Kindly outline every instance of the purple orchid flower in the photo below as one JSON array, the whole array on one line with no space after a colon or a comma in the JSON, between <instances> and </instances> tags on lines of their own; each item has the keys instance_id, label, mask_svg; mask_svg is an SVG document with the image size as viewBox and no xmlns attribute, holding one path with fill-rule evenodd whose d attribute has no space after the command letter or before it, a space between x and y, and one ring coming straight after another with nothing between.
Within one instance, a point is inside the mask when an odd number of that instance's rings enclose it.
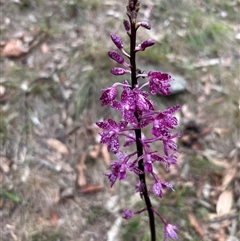
<instances>
[{"instance_id":1,"label":"purple orchid flower","mask_svg":"<svg viewBox=\"0 0 240 241\"><path fill-rule=\"evenodd\" d=\"M149 195L152 193L156 196L162 198L164 193L163 190L167 188L174 190L171 183L160 179L154 171L154 167L155 163L164 163L167 172L171 165L177 166L178 149L175 139L180 136L179 132L173 133L179 123L174 114L180 107L178 104L165 110L155 110L154 102L150 97L157 94L166 95L170 95L170 83L172 79L168 73L153 70L148 72L142 71L137 68L136 57L139 51L144 51L155 44L155 40L149 38L136 46L136 42L137 30L144 28L148 30L152 27L147 21L137 21L137 17L140 6L140 0L129 0L127 7L127 15L129 20L123 19L123 26L130 40L130 45L129 54L125 49L122 39L116 33L110 34L111 39L119 51L113 50L107 52L110 58L123 67L113 67L110 72L115 76L120 76L125 75L131 79L131 85L126 79L121 83L117 82L110 87L103 89L100 99L102 106L108 105L113 109L120 113L121 119L118 123L111 118L95 123L103 130L100 134L101 138L100 142L107 144L108 151L111 152L117 156L116 160L112 160L108 171L104 174L108 177L111 188L117 180L123 180L127 178L129 172L136 174L139 179L135 187L137 191L145 202L145 207L139 211L134 211L127 209L123 209L123 218L128 219L141 212L147 210L149 217L151 236L151 241L156 241L156 237L154 215L156 214L164 224L164 241L168 241L168 238L177 239L177 235L175 231L179 227L167 223L165 219L153 208ZM146 173L153 178L154 183L149 186L146 181L145 177ZM152 143L163 146L158 150L153 150ZM134 145L136 146L136 151L128 153ZM148 136L143 133L147 130ZM144 90L147 86L149 91ZM125 151L121 151L124 147Z\"/></svg>"}]
</instances>

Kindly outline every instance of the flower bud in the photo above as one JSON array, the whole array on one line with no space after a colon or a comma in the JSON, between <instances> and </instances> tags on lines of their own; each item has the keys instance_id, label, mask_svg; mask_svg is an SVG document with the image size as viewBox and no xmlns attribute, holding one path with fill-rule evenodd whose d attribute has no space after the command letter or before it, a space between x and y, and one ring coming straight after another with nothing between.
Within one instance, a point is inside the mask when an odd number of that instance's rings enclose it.
<instances>
[{"instance_id":1,"label":"flower bud","mask_svg":"<svg viewBox=\"0 0 240 241\"><path fill-rule=\"evenodd\" d=\"M137 27L141 26L142 27L143 27L149 30L151 29L151 26L149 22L146 21L142 21L137 23Z\"/></svg>"},{"instance_id":2,"label":"flower bud","mask_svg":"<svg viewBox=\"0 0 240 241\"><path fill-rule=\"evenodd\" d=\"M113 42L117 47L117 48L122 49L123 49L123 43L121 39L118 35L114 34L110 34L111 38Z\"/></svg>"},{"instance_id":3,"label":"flower bud","mask_svg":"<svg viewBox=\"0 0 240 241\"><path fill-rule=\"evenodd\" d=\"M126 219L130 219L134 214L135 213L131 210L125 209L123 209L123 218Z\"/></svg>"},{"instance_id":4,"label":"flower bud","mask_svg":"<svg viewBox=\"0 0 240 241\"><path fill-rule=\"evenodd\" d=\"M117 51L113 50L111 51L109 51L108 54L110 58L114 60L118 63L120 64L124 64L124 59Z\"/></svg>"},{"instance_id":5,"label":"flower bud","mask_svg":"<svg viewBox=\"0 0 240 241\"><path fill-rule=\"evenodd\" d=\"M155 41L151 39L147 39L149 40L146 40L140 44L135 48L135 51L143 51L147 48L155 44Z\"/></svg>"},{"instance_id":6,"label":"flower bud","mask_svg":"<svg viewBox=\"0 0 240 241\"><path fill-rule=\"evenodd\" d=\"M123 22L124 27L126 31L130 31L130 24L128 20L124 19Z\"/></svg>"},{"instance_id":7,"label":"flower bud","mask_svg":"<svg viewBox=\"0 0 240 241\"><path fill-rule=\"evenodd\" d=\"M131 73L131 71L118 67L114 67L111 69L111 73L114 75L124 75L126 73Z\"/></svg>"}]
</instances>

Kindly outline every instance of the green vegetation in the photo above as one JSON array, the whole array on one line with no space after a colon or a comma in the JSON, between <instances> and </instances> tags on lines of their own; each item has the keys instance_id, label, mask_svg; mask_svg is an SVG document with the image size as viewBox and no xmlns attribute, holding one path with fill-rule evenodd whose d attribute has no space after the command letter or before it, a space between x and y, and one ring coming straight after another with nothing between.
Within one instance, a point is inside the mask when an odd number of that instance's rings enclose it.
<instances>
[{"instance_id":1,"label":"green vegetation","mask_svg":"<svg viewBox=\"0 0 240 241\"><path fill-rule=\"evenodd\" d=\"M49 233L41 233L37 234L32 237L32 241L65 241L65 237L64 239L59 233L54 233L56 232L52 233L51 232Z\"/></svg>"},{"instance_id":2,"label":"green vegetation","mask_svg":"<svg viewBox=\"0 0 240 241\"><path fill-rule=\"evenodd\" d=\"M88 215L87 219L89 224L93 225L95 223L100 221L100 220L105 218L106 217L110 217L111 215L111 213L107 210L105 209L101 206L90 206L88 213Z\"/></svg>"},{"instance_id":3,"label":"green vegetation","mask_svg":"<svg viewBox=\"0 0 240 241\"><path fill-rule=\"evenodd\" d=\"M215 18L211 17L213 15L205 16L201 13L197 12L193 12L189 18L189 27L187 32L186 39L190 48L190 51L194 51L198 53L202 52L208 55L213 56L218 56L219 51L220 51L219 47L223 45L227 46L227 42L231 39L229 37L232 33L231 28L225 23L221 22L217 22Z\"/></svg>"},{"instance_id":4,"label":"green vegetation","mask_svg":"<svg viewBox=\"0 0 240 241\"><path fill-rule=\"evenodd\" d=\"M21 199L19 195L13 191L8 191L1 189L0 190L0 197L4 197L7 198L12 201L18 203L22 200Z\"/></svg>"}]
</instances>

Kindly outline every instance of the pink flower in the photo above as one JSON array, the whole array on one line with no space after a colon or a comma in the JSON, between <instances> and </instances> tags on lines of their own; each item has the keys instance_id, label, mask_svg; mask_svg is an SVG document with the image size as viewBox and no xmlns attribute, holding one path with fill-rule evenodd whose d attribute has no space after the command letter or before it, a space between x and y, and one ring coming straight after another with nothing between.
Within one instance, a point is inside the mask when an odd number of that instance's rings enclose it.
<instances>
[{"instance_id":1,"label":"pink flower","mask_svg":"<svg viewBox=\"0 0 240 241\"><path fill-rule=\"evenodd\" d=\"M123 218L125 219L129 219L133 216L134 212L132 210L124 209L123 210Z\"/></svg>"},{"instance_id":2,"label":"pink flower","mask_svg":"<svg viewBox=\"0 0 240 241\"><path fill-rule=\"evenodd\" d=\"M148 92L144 91L140 91L139 88L135 87L133 90L134 98L136 103L137 109L138 111L142 111L147 112L151 110L154 110L154 105L153 101L149 100L148 95L149 95Z\"/></svg>"},{"instance_id":3,"label":"pink flower","mask_svg":"<svg viewBox=\"0 0 240 241\"><path fill-rule=\"evenodd\" d=\"M135 115L136 108L136 104L133 91L128 87L124 87L124 89L121 95L121 101L114 101L113 100L112 107L116 109L121 110L121 114L124 120L136 126L138 123L137 119Z\"/></svg>"},{"instance_id":4,"label":"pink flower","mask_svg":"<svg viewBox=\"0 0 240 241\"><path fill-rule=\"evenodd\" d=\"M178 165L177 162L177 156L175 155L170 155L168 156L167 156L165 160L166 166L166 171L169 171L170 165L174 165L177 166Z\"/></svg>"},{"instance_id":5,"label":"pink flower","mask_svg":"<svg viewBox=\"0 0 240 241\"><path fill-rule=\"evenodd\" d=\"M172 184L169 183L169 182L158 180L160 179L156 179L155 182L152 187L152 190L155 195L161 198L162 198L163 194L163 189L167 188L167 187L172 189L173 190L174 190Z\"/></svg>"},{"instance_id":6,"label":"pink flower","mask_svg":"<svg viewBox=\"0 0 240 241\"><path fill-rule=\"evenodd\" d=\"M127 82L121 83L117 82L112 85L112 86L101 90L102 92L102 96L101 94L100 100L102 104L102 106L104 106L112 103L115 99L117 95L117 87L119 86L126 87L130 87L130 86Z\"/></svg>"},{"instance_id":7,"label":"pink flower","mask_svg":"<svg viewBox=\"0 0 240 241\"><path fill-rule=\"evenodd\" d=\"M117 153L119 149L119 143L118 134L123 131L127 127L128 123L127 121L121 121L118 123L113 120L109 118L106 121L98 122L95 124L104 130L102 131L104 132L100 133L101 137L101 143L106 143L108 148L108 151L112 151L113 153Z\"/></svg>"},{"instance_id":8,"label":"pink flower","mask_svg":"<svg viewBox=\"0 0 240 241\"><path fill-rule=\"evenodd\" d=\"M165 161L165 158L162 156L158 154L155 153L158 151L151 152L150 153L146 147L144 147L145 150L145 154L139 157L138 160L141 160L143 157L145 160L144 164L143 162L144 168L147 172L152 173L153 169L152 165L154 161L161 161L161 162Z\"/></svg>"},{"instance_id":9,"label":"pink flower","mask_svg":"<svg viewBox=\"0 0 240 241\"><path fill-rule=\"evenodd\" d=\"M142 193L143 193L144 189L144 185L145 186L140 180L136 183L135 187L137 192Z\"/></svg>"},{"instance_id":10,"label":"pink flower","mask_svg":"<svg viewBox=\"0 0 240 241\"><path fill-rule=\"evenodd\" d=\"M170 88L169 90L170 84L168 83L172 80L170 75L166 73L163 73L159 71L150 71L148 72L149 82L149 88L152 95L156 95L157 92L161 93L163 95L169 95L170 93Z\"/></svg>"},{"instance_id":11,"label":"pink flower","mask_svg":"<svg viewBox=\"0 0 240 241\"><path fill-rule=\"evenodd\" d=\"M124 180L129 172L133 172L140 178L135 186L136 190L145 201L146 206L142 209L138 211L134 211L127 209L123 209L123 218L128 219L135 215L147 210L149 215L152 240L155 235L154 215L158 216L164 224L164 241L168 241L168 238L177 239L176 231L178 227L170 224L154 209L149 198L151 192L155 195L161 198L165 188L173 188L172 184L166 181L160 180L154 171L153 162L160 162L165 163L167 171L171 165L177 165L177 146L174 139L180 135L180 133L171 133L178 123L177 119L174 115L174 112L179 109L179 105L168 108L165 110L154 110L154 100L149 98L149 94L154 95L158 93L165 95L170 94L170 85L171 77L169 74L158 71L145 71L139 70L136 64L136 55L138 51L143 51L156 43L153 39L148 39L144 41L136 46L137 32L140 26L149 30L151 27L147 21L138 21L137 16L140 6L140 0L134 1L130 0L127 6L127 15L129 20L123 19L123 25L130 39L129 54L125 51L122 39L116 34L111 34L111 39L118 49L117 51L113 50L108 52L109 57L118 63L122 67L113 67L110 72L116 76L121 76L127 74L131 81L130 85L126 79L122 83L116 82L110 87L103 89L100 99L102 106L108 105L112 108L120 112L121 121L117 122L110 118L96 123L102 130L100 134L101 138L101 143L107 144L108 151L113 153L118 157L111 162L108 171L104 174L109 180L111 188L117 180ZM163 146L164 154L159 154L157 150L151 150L151 144L158 141ZM120 143L125 147L135 144L137 150L129 154L126 152L121 152ZM154 178L154 182L150 188L145 177L146 173ZM151 131L146 132L151 136L145 137L142 129L148 126L150 125ZM118 97L119 86L123 89ZM143 91L147 85L150 91ZM145 83L141 84L146 79Z\"/></svg>"},{"instance_id":12,"label":"pink flower","mask_svg":"<svg viewBox=\"0 0 240 241\"><path fill-rule=\"evenodd\" d=\"M113 86L102 90L103 93L102 94L100 98L100 99L102 106L108 105L109 104L116 98L117 94L117 90L116 86Z\"/></svg>"},{"instance_id":13,"label":"pink flower","mask_svg":"<svg viewBox=\"0 0 240 241\"><path fill-rule=\"evenodd\" d=\"M179 228L177 226L169 224L166 224L164 228L164 241L167 241L169 237L175 240L179 239L178 238L178 236L176 232L175 231L175 230L179 230Z\"/></svg>"},{"instance_id":14,"label":"pink flower","mask_svg":"<svg viewBox=\"0 0 240 241\"><path fill-rule=\"evenodd\" d=\"M116 160L112 161L110 165L111 171L105 173L105 174L108 178L112 187L117 179L121 180L126 178L127 174L127 170L132 171L139 175L139 174L143 172L136 167L136 162L131 162L130 159L133 156L138 152L134 152L130 154L128 154L119 152L115 154L118 158L118 160Z\"/></svg>"}]
</instances>

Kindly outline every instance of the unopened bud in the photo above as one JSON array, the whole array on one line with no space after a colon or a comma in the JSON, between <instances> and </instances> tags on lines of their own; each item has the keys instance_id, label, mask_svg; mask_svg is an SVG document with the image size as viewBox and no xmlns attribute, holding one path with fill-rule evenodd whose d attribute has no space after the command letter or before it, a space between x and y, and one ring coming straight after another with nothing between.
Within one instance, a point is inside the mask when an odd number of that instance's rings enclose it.
<instances>
[{"instance_id":1,"label":"unopened bud","mask_svg":"<svg viewBox=\"0 0 240 241\"><path fill-rule=\"evenodd\" d=\"M126 73L131 73L131 71L118 67L114 67L111 69L111 73L114 75L124 75Z\"/></svg>"},{"instance_id":2,"label":"unopened bud","mask_svg":"<svg viewBox=\"0 0 240 241\"><path fill-rule=\"evenodd\" d=\"M123 22L124 27L126 31L130 31L130 24L128 20L124 19Z\"/></svg>"},{"instance_id":3,"label":"unopened bud","mask_svg":"<svg viewBox=\"0 0 240 241\"><path fill-rule=\"evenodd\" d=\"M121 39L118 35L114 34L110 34L111 38L113 42L119 49L123 49L123 43Z\"/></svg>"},{"instance_id":4,"label":"unopened bud","mask_svg":"<svg viewBox=\"0 0 240 241\"><path fill-rule=\"evenodd\" d=\"M149 30L151 29L151 26L149 22L145 21L142 21L137 23L137 27L139 27L140 26Z\"/></svg>"},{"instance_id":5,"label":"unopened bud","mask_svg":"<svg viewBox=\"0 0 240 241\"><path fill-rule=\"evenodd\" d=\"M113 51L109 51L108 54L110 58L114 60L118 63L120 64L124 64L124 59L117 51L111 50Z\"/></svg>"},{"instance_id":6,"label":"unopened bud","mask_svg":"<svg viewBox=\"0 0 240 241\"><path fill-rule=\"evenodd\" d=\"M146 40L140 44L136 47L135 51L143 51L147 48L155 44L155 41L151 39L147 39L149 40Z\"/></svg>"}]
</instances>

